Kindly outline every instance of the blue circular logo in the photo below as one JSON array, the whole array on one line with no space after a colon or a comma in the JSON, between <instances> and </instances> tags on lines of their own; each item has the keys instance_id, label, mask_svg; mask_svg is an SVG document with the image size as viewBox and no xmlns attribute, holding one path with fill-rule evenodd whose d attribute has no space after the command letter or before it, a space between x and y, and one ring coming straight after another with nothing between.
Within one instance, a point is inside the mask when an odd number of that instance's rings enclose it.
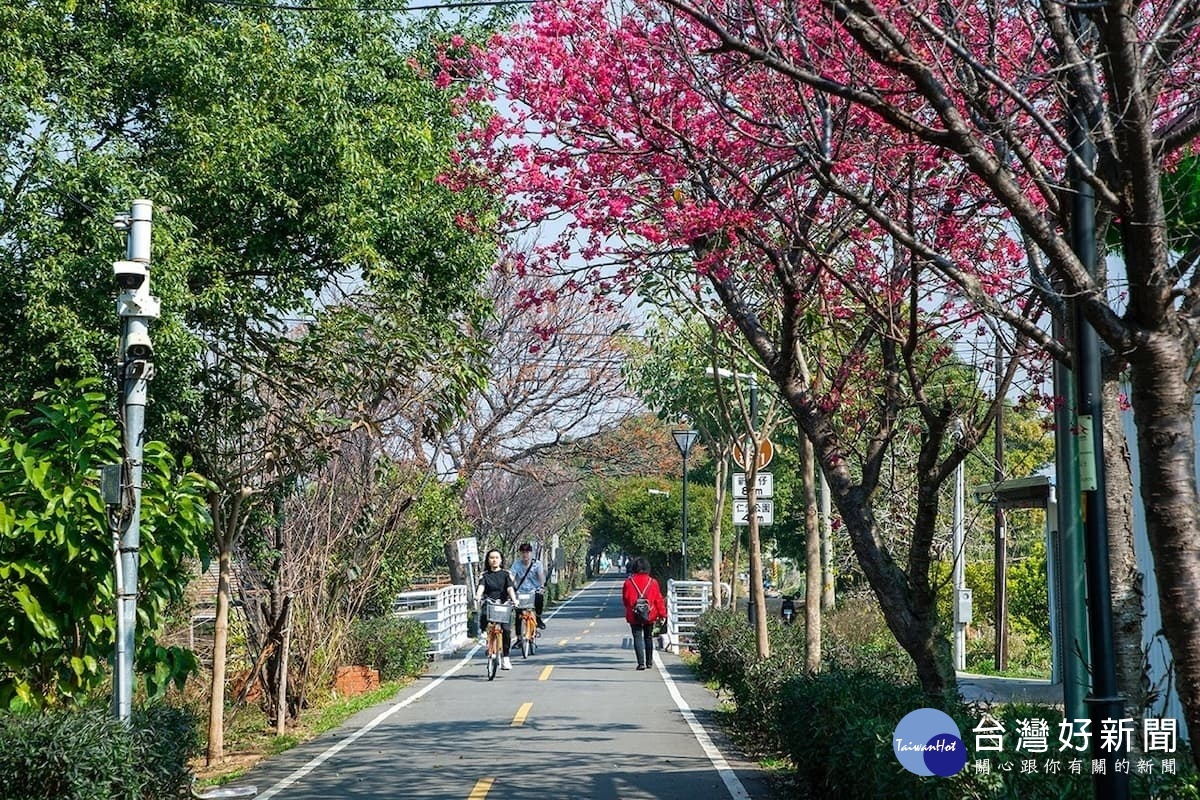
<instances>
[{"instance_id":1,"label":"blue circular logo","mask_svg":"<svg viewBox=\"0 0 1200 800\"><path fill-rule=\"evenodd\" d=\"M896 727L893 737L894 754L901 765L908 771L916 775L949 777L958 773L964 768L967 758L966 748L957 725L949 715L937 709L923 708L907 714Z\"/></svg>"}]
</instances>

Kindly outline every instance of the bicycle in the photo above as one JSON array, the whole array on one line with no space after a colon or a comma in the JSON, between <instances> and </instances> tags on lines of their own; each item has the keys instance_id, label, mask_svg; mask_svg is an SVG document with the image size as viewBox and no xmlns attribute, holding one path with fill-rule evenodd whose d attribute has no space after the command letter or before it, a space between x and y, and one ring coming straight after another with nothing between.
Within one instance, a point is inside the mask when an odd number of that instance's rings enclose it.
<instances>
[{"instance_id":1,"label":"bicycle","mask_svg":"<svg viewBox=\"0 0 1200 800\"><path fill-rule=\"evenodd\" d=\"M538 634L536 613L534 607L534 592L517 592L517 618L516 633L521 650L523 658L527 658L531 654L536 652L536 644L534 640Z\"/></svg>"},{"instance_id":2,"label":"bicycle","mask_svg":"<svg viewBox=\"0 0 1200 800\"><path fill-rule=\"evenodd\" d=\"M503 649L503 633L501 625L509 621L512 613L512 604L504 602L485 601L484 605L487 621L487 676L489 681L493 680L500 666L502 657L506 655Z\"/></svg>"}]
</instances>

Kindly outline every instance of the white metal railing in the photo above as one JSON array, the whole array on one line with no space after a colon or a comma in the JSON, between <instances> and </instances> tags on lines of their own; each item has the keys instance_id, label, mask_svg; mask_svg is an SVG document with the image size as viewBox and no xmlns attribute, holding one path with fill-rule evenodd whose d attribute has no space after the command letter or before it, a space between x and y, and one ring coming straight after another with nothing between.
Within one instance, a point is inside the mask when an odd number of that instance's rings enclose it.
<instances>
[{"instance_id":1,"label":"white metal railing","mask_svg":"<svg viewBox=\"0 0 1200 800\"><path fill-rule=\"evenodd\" d=\"M467 641L467 605L468 599L467 586L451 585L440 589L405 592L397 596L393 604L393 613L403 616L415 618L424 624L432 645L426 654L431 658L437 658L454 652Z\"/></svg>"},{"instance_id":2,"label":"white metal railing","mask_svg":"<svg viewBox=\"0 0 1200 800\"><path fill-rule=\"evenodd\" d=\"M668 639L663 648L677 653L682 648L694 642L696 622L697 618L712 605L712 587L709 581L684 581L668 580L667 602L668 612Z\"/></svg>"}]
</instances>

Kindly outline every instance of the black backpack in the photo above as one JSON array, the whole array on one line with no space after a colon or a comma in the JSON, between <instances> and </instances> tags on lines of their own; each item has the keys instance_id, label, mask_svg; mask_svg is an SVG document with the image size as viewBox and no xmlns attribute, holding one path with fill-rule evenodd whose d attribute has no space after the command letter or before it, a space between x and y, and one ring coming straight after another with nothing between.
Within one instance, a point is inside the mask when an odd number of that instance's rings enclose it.
<instances>
[{"instance_id":1,"label":"black backpack","mask_svg":"<svg viewBox=\"0 0 1200 800\"><path fill-rule=\"evenodd\" d=\"M632 609L634 618L637 624L646 625L651 623L651 606L642 589L639 590L635 582L634 585L638 592L638 598L633 605Z\"/></svg>"}]
</instances>

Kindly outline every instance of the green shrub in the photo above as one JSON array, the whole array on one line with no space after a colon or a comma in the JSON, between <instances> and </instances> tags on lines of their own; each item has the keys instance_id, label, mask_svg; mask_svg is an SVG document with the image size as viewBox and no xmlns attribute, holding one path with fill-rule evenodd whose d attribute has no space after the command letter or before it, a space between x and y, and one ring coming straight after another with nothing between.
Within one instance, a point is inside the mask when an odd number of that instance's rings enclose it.
<instances>
[{"instance_id":1,"label":"green shrub","mask_svg":"<svg viewBox=\"0 0 1200 800\"><path fill-rule=\"evenodd\" d=\"M920 796L914 789L916 776L906 781L904 771L892 756L890 738L899 720L910 711L926 704L919 688L895 686L880 676L866 671L845 672L835 669L829 673L794 678L785 688L779 701L781 734L800 783L815 797L830 797L839 795L863 799L890 796L881 792L893 788L909 797Z\"/></svg>"},{"instance_id":2,"label":"green shrub","mask_svg":"<svg viewBox=\"0 0 1200 800\"><path fill-rule=\"evenodd\" d=\"M164 704L156 704L133 714L133 726L135 759L143 776L141 796L146 800L186 796L186 790L191 778L189 761L200 752L200 739L196 716L188 710Z\"/></svg>"},{"instance_id":3,"label":"green shrub","mask_svg":"<svg viewBox=\"0 0 1200 800\"><path fill-rule=\"evenodd\" d=\"M385 615L357 620L352 628L350 642L352 663L373 667L379 671L380 679L385 681L418 675L424 670L428 659L427 652L431 645L424 625L416 619L394 615Z\"/></svg>"},{"instance_id":4,"label":"green shrub","mask_svg":"<svg viewBox=\"0 0 1200 800\"><path fill-rule=\"evenodd\" d=\"M67 703L83 704L109 680L108 663L116 633L112 587L112 542L96 475L99 465L120 461L120 433L117 423L104 412L106 399L95 379L69 385L64 383L36 396L33 410L0 413L0 573L5 615L0 631L0 653L4 654L4 670L0 672L0 709L18 711ZM141 519L136 672L147 676L146 691L160 698L172 681L179 685L197 668L190 651L159 646L152 640L170 604L182 600L191 577L185 558L196 555L210 521L206 498L211 484L190 470L190 461L177 462L161 442L145 443Z\"/></svg>"},{"instance_id":5,"label":"green shrub","mask_svg":"<svg viewBox=\"0 0 1200 800\"><path fill-rule=\"evenodd\" d=\"M0 715L0 796L8 800L155 800L185 796L189 778L188 762L199 750L195 719L188 711L159 705L147 710L136 710L129 728L102 709Z\"/></svg>"},{"instance_id":6,"label":"green shrub","mask_svg":"<svg viewBox=\"0 0 1200 800\"><path fill-rule=\"evenodd\" d=\"M782 717L779 707L784 689L792 679L805 671L805 629L800 623L787 626L774 619L768 619L770 654L766 660L752 659L746 662L743 674L733 694L736 710L742 729L748 736L748 740L762 751L777 751L783 748L783 733L779 724ZM751 652L755 653L751 629Z\"/></svg>"},{"instance_id":7,"label":"green shrub","mask_svg":"<svg viewBox=\"0 0 1200 800\"><path fill-rule=\"evenodd\" d=\"M954 800L1090 800L1094 792L1090 767L1091 752L1077 755L1084 760L1082 774L1071 775L1068 756L1059 753L1057 738L1062 712L1054 706L1013 704L986 709L955 702L936 704L914 684L901 685L873 672L836 670L817 676L798 676L787 683L777 704L781 736L801 784L812 797L851 797L862 800L915 797ZM945 778L916 776L903 768L894 757L892 739L897 724L910 712L922 707L939 707L956 721L968 754L967 765L961 773ZM1131 797L1181 800L1200 797L1186 751L1175 758L1181 775L1143 775L1130 766ZM1042 719L1048 723L1050 751L1043 756L1015 749L1021 720ZM976 729L986 712L1007 731L1001 752L976 752ZM1062 768L1056 774L1044 770L1046 759L1060 760ZM976 760L990 761L989 771L975 771ZM1026 770L1024 761L1037 763L1037 771Z\"/></svg>"},{"instance_id":8,"label":"green shrub","mask_svg":"<svg viewBox=\"0 0 1200 800\"><path fill-rule=\"evenodd\" d=\"M700 655L699 669L702 678L716 682L720 687L736 695L743 692L742 686L749 662L755 658L754 632L747 624L743 616L731 610L710 609L696 618L695 639Z\"/></svg>"},{"instance_id":9,"label":"green shrub","mask_svg":"<svg viewBox=\"0 0 1200 800\"><path fill-rule=\"evenodd\" d=\"M835 611L824 616L822 641L823 661L826 668L850 672L863 671L892 676L898 681L909 682L915 679L915 669L910 656L900 647L885 621L874 595L843 598Z\"/></svg>"},{"instance_id":10,"label":"green shrub","mask_svg":"<svg viewBox=\"0 0 1200 800\"><path fill-rule=\"evenodd\" d=\"M472 609L468 611L467 628L467 634L470 639L474 639L480 635L478 619L478 612Z\"/></svg>"}]
</instances>

